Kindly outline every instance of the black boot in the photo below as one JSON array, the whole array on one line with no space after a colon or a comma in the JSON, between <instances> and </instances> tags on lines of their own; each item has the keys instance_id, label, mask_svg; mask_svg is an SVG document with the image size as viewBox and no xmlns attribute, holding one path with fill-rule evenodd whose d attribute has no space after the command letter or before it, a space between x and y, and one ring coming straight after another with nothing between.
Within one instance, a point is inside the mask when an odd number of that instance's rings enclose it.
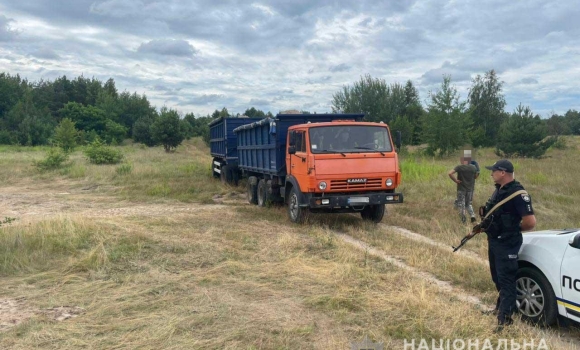
<instances>
[{"instance_id":1,"label":"black boot","mask_svg":"<svg viewBox=\"0 0 580 350\"><path fill-rule=\"evenodd\" d=\"M496 333L501 333L504 329L506 327L512 324L513 324L513 320L511 317L507 316L503 317L505 318L498 318L498 324L495 328L493 332Z\"/></svg>"}]
</instances>

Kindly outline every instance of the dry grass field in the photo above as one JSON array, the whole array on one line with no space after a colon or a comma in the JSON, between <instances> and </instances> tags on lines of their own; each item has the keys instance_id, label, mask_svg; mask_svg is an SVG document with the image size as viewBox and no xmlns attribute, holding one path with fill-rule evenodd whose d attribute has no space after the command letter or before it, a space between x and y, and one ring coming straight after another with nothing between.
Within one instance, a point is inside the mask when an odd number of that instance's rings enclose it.
<instances>
[{"instance_id":1,"label":"dry grass field","mask_svg":"<svg viewBox=\"0 0 580 350\"><path fill-rule=\"evenodd\" d=\"M175 153L167 154L160 148L145 148L139 145L118 146L125 155L124 164L99 166L86 162L80 149L73 154L69 165L56 171L39 172L32 163L44 157L46 148L0 147L0 218L16 219L0 227L0 349L350 349L351 343L366 337L384 344L384 349L403 349L406 341L426 339L488 339L496 345L500 338L539 343L543 338L551 349L580 349L580 330L574 326L539 329L520 321L499 335L491 333L496 320L479 312L492 304L496 295L485 260L487 254L485 237L474 238L460 253L452 253L451 245L457 243L470 229L461 223L453 207L455 186L446 175L460 160L423 158L416 153L402 154L404 204L388 206L388 213L381 225L368 224L355 215L311 215L305 225L290 224L284 207L259 208L246 203L243 184L238 187L225 186L211 177L209 151L200 139L193 139L180 146ZM579 138L566 138L567 148L550 150L544 159L515 159L516 175L532 196L539 229L580 227ZM474 206L482 205L494 189L488 172L484 168L476 186ZM497 160L491 149L473 151L482 168Z\"/></svg>"}]
</instances>

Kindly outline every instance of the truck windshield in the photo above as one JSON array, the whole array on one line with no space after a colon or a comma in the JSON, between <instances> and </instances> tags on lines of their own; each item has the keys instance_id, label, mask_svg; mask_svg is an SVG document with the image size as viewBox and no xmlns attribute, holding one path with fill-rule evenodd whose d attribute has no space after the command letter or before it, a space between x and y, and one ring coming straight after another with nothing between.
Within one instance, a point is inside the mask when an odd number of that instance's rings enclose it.
<instances>
[{"instance_id":1,"label":"truck windshield","mask_svg":"<svg viewBox=\"0 0 580 350\"><path fill-rule=\"evenodd\" d=\"M387 128L378 126L338 126L311 127L309 131L310 147L312 153L331 153L342 152L349 153L372 152L392 152L392 147L390 137Z\"/></svg>"}]
</instances>

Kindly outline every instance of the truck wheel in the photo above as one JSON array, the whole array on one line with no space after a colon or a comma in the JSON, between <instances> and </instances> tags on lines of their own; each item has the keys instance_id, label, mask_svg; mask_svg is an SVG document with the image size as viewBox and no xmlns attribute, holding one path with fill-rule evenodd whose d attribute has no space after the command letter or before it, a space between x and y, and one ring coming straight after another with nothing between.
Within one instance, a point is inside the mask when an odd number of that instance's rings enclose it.
<instances>
[{"instance_id":1,"label":"truck wheel","mask_svg":"<svg viewBox=\"0 0 580 350\"><path fill-rule=\"evenodd\" d=\"M260 179L257 186L257 202L258 206L263 207L265 206L268 200L268 191L266 182L264 179Z\"/></svg>"},{"instance_id":2,"label":"truck wheel","mask_svg":"<svg viewBox=\"0 0 580 350\"><path fill-rule=\"evenodd\" d=\"M228 182L228 174L229 168L227 165L223 164L222 163L220 175L220 179L223 184L227 184Z\"/></svg>"},{"instance_id":3,"label":"truck wheel","mask_svg":"<svg viewBox=\"0 0 580 350\"><path fill-rule=\"evenodd\" d=\"M558 312L556 298L551 285L544 275L538 269L527 267L518 269L516 280L517 295L516 302L517 307L523 318L535 324L546 326L554 324L557 320Z\"/></svg>"},{"instance_id":4,"label":"truck wheel","mask_svg":"<svg viewBox=\"0 0 580 350\"><path fill-rule=\"evenodd\" d=\"M382 205L369 205L364 208L361 212L361 216L363 220L366 220L371 221L375 223L380 223L384 216L385 212L385 205L381 204Z\"/></svg>"},{"instance_id":5,"label":"truck wheel","mask_svg":"<svg viewBox=\"0 0 580 350\"><path fill-rule=\"evenodd\" d=\"M305 222L308 212L308 208L303 208L299 206L299 194L297 189L294 187L290 190L290 194L288 200L288 212L290 220L295 223L301 224Z\"/></svg>"},{"instance_id":6,"label":"truck wheel","mask_svg":"<svg viewBox=\"0 0 580 350\"><path fill-rule=\"evenodd\" d=\"M238 167L232 167L228 170L230 170L230 183L234 186L238 186L239 180L239 172Z\"/></svg>"},{"instance_id":7,"label":"truck wheel","mask_svg":"<svg viewBox=\"0 0 580 350\"><path fill-rule=\"evenodd\" d=\"M250 183L253 182L248 180L247 185L247 199L250 204L258 204L257 186Z\"/></svg>"}]
</instances>

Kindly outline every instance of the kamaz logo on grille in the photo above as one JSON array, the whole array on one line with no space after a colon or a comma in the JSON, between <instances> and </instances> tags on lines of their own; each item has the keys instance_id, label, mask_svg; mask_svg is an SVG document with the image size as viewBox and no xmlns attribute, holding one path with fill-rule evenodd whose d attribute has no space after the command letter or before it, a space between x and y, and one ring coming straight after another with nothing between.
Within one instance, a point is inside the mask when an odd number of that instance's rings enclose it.
<instances>
[{"instance_id":1,"label":"kamaz logo on grille","mask_svg":"<svg viewBox=\"0 0 580 350\"><path fill-rule=\"evenodd\" d=\"M367 181L367 179L365 178L355 178L351 179L347 179L347 183L349 184L366 183Z\"/></svg>"}]
</instances>

